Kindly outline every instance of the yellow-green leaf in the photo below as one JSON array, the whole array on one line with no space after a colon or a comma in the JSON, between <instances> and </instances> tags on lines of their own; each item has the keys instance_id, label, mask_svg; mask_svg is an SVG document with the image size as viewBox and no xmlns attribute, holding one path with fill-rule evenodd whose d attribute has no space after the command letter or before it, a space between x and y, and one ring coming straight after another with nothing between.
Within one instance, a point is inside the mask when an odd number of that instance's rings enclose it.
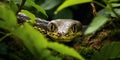
<instances>
[{"instance_id":1,"label":"yellow-green leaf","mask_svg":"<svg viewBox=\"0 0 120 60\"><path fill-rule=\"evenodd\" d=\"M100 16L95 17L87 29L86 28L85 35L93 33L96 31L102 26L109 20L107 17L103 16L100 15Z\"/></svg>"},{"instance_id":2,"label":"yellow-green leaf","mask_svg":"<svg viewBox=\"0 0 120 60\"><path fill-rule=\"evenodd\" d=\"M67 7L79 4L88 3L86 2L91 2L93 0L66 0L63 4L59 6L55 12L55 14L62 10L63 9Z\"/></svg>"},{"instance_id":3,"label":"yellow-green leaf","mask_svg":"<svg viewBox=\"0 0 120 60\"><path fill-rule=\"evenodd\" d=\"M50 48L59 52L63 54L72 56L81 60L85 60L84 59L80 54L79 56L79 53L74 50L74 49L69 47L62 44L60 44L56 42L49 42L48 44L48 48Z\"/></svg>"},{"instance_id":4,"label":"yellow-green leaf","mask_svg":"<svg viewBox=\"0 0 120 60\"><path fill-rule=\"evenodd\" d=\"M17 13L18 9L18 7L14 0L10 0L9 4L14 13Z\"/></svg>"},{"instance_id":5,"label":"yellow-green leaf","mask_svg":"<svg viewBox=\"0 0 120 60\"><path fill-rule=\"evenodd\" d=\"M28 16L30 18L30 22L34 24L35 23L35 19L36 19L35 15L30 12L26 10L21 10L21 12Z\"/></svg>"},{"instance_id":6,"label":"yellow-green leaf","mask_svg":"<svg viewBox=\"0 0 120 60\"><path fill-rule=\"evenodd\" d=\"M43 14L48 17L44 9L40 6L36 4L31 0L27 0L27 4L28 3L32 6L36 8L37 10Z\"/></svg>"},{"instance_id":7,"label":"yellow-green leaf","mask_svg":"<svg viewBox=\"0 0 120 60\"><path fill-rule=\"evenodd\" d=\"M38 31L37 31L31 26L27 23L24 23L22 26L18 27L16 27L16 30L12 32L14 36L19 37L17 38L21 38L20 39L24 44L33 54L38 53L38 55L41 51L42 50L46 48L47 48L47 41L42 34Z\"/></svg>"},{"instance_id":8,"label":"yellow-green leaf","mask_svg":"<svg viewBox=\"0 0 120 60\"><path fill-rule=\"evenodd\" d=\"M11 30L12 31L17 24L17 20L15 14L14 13L9 6L1 3L0 6L0 27L7 30Z\"/></svg>"}]
</instances>

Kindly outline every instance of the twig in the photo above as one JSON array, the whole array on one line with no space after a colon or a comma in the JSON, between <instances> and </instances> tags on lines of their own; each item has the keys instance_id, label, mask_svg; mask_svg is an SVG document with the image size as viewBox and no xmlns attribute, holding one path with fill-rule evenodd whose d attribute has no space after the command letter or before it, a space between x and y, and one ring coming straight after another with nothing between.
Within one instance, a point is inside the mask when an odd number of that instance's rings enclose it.
<instances>
[{"instance_id":1,"label":"twig","mask_svg":"<svg viewBox=\"0 0 120 60\"><path fill-rule=\"evenodd\" d=\"M26 1L27 0L22 0L22 2L16 14L16 15L20 12Z\"/></svg>"},{"instance_id":2,"label":"twig","mask_svg":"<svg viewBox=\"0 0 120 60\"><path fill-rule=\"evenodd\" d=\"M93 15L96 16L98 15L98 12L97 14L96 9L93 1L92 0L91 4L93 12Z\"/></svg>"},{"instance_id":3,"label":"twig","mask_svg":"<svg viewBox=\"0 0 120 60\"><path fill-rule=\"evenodd\" d=\"M5 34L5 33L0 31L0 34Z\"/></svg>"},{"instance_id":4,"label":"twig","mask_svg":"<svg viewBox=\"0 0 120 60\"><path fill-rule=\"evenodd\" d=\"M6 35L1 38L0 37L0 42L4 39L12 34L13 33L7 33Z\"/></svg>"},{"instance_id":5,"label":"twig","mask_svg":"<svg viewBox=\"0 0 120 60\"><path fill-rule=\"evenodd\" d=\"M104 8L106 8L106 6L96 1L93 2L100 6Z\"/></svg>"}]
</instances>

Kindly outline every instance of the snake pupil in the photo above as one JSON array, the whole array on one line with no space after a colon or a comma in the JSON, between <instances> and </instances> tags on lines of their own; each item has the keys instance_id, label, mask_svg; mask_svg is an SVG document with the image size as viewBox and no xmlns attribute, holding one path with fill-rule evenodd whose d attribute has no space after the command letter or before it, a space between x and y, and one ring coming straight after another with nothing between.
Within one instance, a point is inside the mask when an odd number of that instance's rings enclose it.
<instances>
[{"instance_id":1,"label":"snake pupil","mask_svg":"<svg viewBox=\"0 0 120 60\"><path fill-rule=\"evenodd\" d=\"M50 27L50 31L54 32L56 27L55 24L51 23Z\"/></svg>"},{"instance_id":2,"label":"snake pupil","mask_svg":"<svg viewBox=\"0 0 120 60\"><path fill-rule=\"evenodd\" d=\"M77 25L75 23L72 27L72 31L74 32L78 31L75 29L77 29Z\"/></svg>"}]
</instances>

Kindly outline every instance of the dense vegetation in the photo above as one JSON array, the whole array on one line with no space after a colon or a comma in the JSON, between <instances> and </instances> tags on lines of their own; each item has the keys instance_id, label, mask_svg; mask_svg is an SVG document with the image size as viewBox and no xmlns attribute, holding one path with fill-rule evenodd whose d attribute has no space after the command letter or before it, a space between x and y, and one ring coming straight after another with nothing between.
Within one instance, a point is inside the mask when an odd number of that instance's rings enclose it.
<instances>
[{"instance_id":1,"label":"dense vegetation","mask_svg":"<svg viewBox=\"0 0 120 60\"><path fill-rule=\"evenodd\" d=\"M120 18L120 1L118 0L103 0L99 1L95 0L1 0L0 3L0 60L119 60L120 58L120 48L119 50L120 44ZM21 24L18 24L17 15L20 11L21 12L25 14L29 17L31 18L31 23L35 23L35 18L37 17L48 20L59 19L75 19L81 21L82 24L84 25L88 25L87 29L84 31L83 36L83 37L79 43L75 44L75 46L74 47L70 47L61 43L48 41L48 39L43 35L39 32L33 28L32 24L25 22Z\"/></svg>"}]
</instances>

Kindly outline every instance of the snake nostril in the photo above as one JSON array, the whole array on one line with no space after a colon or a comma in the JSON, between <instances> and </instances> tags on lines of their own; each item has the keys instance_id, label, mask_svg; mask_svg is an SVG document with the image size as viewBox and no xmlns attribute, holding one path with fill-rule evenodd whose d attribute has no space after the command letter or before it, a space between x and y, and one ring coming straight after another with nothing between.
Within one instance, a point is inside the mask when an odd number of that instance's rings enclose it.
<instances>
[{"instance_id":1,"label":"snake nostril","mask_svg":"<svg viewBox=\"0 0 120 60\"><path fill-rule=\"evenodd\" d=\"M67 34L66 32L65 36L69 36L68 32Z\"/></svg>"},{"instance_id":2,"label":"snake nostril","mask_svg":"<svg viewBox=\"0 0 120 60\"><path fill-rule=\"evenodd\" d=\"M61 33L56 34L58 35L59 38L61 35Z\"/></svg>"}]
</instances>

